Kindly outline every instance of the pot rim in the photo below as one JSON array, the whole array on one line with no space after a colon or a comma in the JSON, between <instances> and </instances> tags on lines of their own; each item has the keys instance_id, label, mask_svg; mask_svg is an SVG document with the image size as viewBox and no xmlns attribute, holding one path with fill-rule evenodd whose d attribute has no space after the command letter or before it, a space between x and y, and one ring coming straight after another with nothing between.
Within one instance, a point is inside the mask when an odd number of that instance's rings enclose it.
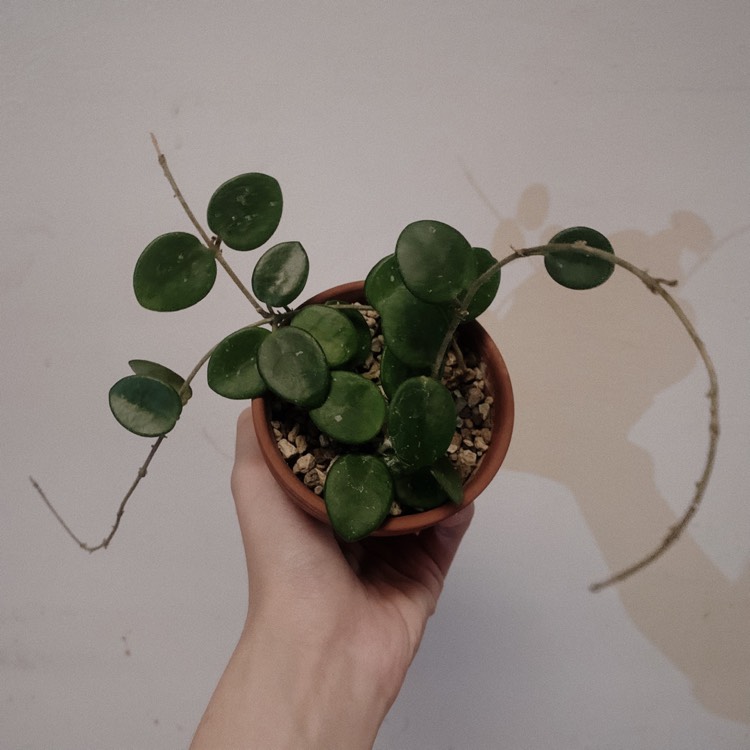
<instances>
[{"instance_id":1,"label":"pot rim","mask_svg":"<svg viewBox=\"0 0 750 750\"><path fill-rule=\"evenodd\" d=\"M492 436L488 449L481 458L478 467L464 487L464 498L460 505L448 502L432 510L398 516L389 516L380 528L369 536L391 536L417 532L439 523L473 502L490 483L499 469L509 448L514 422L514 401L512 387L506 364L488 332L475 320L461 326L461 336L471 339L470 345L479 350L486 365L485 382L494 400ZM292 471L279 451L268 416L270 409L268 401L262 397L252 400L252 419L262 454L271 473L290 498L310 515L330 525L323 498L306 487ZM340 299L346 301L363 301L364 280L342 284L324 291L307 300L304 305L319 304L331 299Z\"/></svg>"}]
</instances>

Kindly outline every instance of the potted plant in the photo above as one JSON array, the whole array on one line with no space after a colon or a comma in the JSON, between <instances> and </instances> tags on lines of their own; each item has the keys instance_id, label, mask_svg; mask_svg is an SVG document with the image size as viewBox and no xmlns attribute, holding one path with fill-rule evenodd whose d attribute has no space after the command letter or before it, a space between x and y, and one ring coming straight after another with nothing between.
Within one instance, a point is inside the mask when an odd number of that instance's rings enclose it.
<instances>
[{"instance_id":1,"label":"potted plant","mask_svg":"<svg viewBox=\"0 0 750 750\"><path fill-rule=\"evenodd\" d=\"M512 389L506 365L490 336L475 320L459 329L461 365L454 352L449 352L443 379L452 397L443 437L434 445L435 466L412 469L404 468L395 450L403 451L416 436L409 436L405 447L388 443L382 426L371 446L388 469L393 482L386 481L386 493L375 514L374 527L366 532L376 536L416 532L435 524L474 500L484 489L500 467L510 442L514 413ZM319 425L298 410L289 409L272 394L253 400L253 420L261 449L271 472L290 498L318 519L329 523L331 496L323 494L330 465L339 454L362 455L362 449L330 437L338 426L335 422L331 431L318 416ZM350 282L313 297L303 307L331 304L331 300L356 304L354 314L372 322L365 339L374 350L363 362L356 377L379 385L387 408L393 405L400 381L422 376L420 369L405 366L391 351L380 332L379 316L365 303L377 271L365 282ZM439 421L439 414L426 412L424 403L421 415L414 416L416 432L429 432ZM400 396L412 400L424 383L414 378ZM352 398L353 411L344 403L341 411L360 422L361 402ZM341 493L345 512L351 503L351 486ZM338 518L334 518L334 526L344 538L353 536L337 526Z\"/></svg>"},{"instance_id":2,"label":"potted plant","mask_svg":"<svg viewBox=\"0 0 750 750\"><path fill-rule=\"evenodd\" d=\"M272 176L246 172L223 183L213 194L206 210L208 232L186 203L154 138L160 165L197 233L171 232L158 236L143 250L135 266L132 285L139 304L152 311L178 311L197 303L211 291L220 265L259 314L259 321L233 331L202 357L185 378L160 363L131 359L131 372L110 388L109 405L116 419L132 433L156 439L136 479L121 502L112 530L98 546L83 544L63 522L35 481L34 485L76 543L90 551L107 547L119 526L124 508L166 435L174 428L192 394L191 383L205 365L208 386L223 397L252 401L255 428L270 470L292 499L317 518L330 524L343 541L356 541L366 536L411 533L433 525L474 500L498 470L509 445L514 419L512 388L503 358L476 318L491 304L498 290L502 266L522 256L541 255L551 279L571 289L589 289L604 283L618 265L633 273L672 307L701 353L711 380L711 441L705 468L688 511L653 554L600 585L622 579L656 557L675 541L701 501L713 462L718 432L716 375L701 340L666 288L671 282L655 278L617 257L605 235L584 226L562 230L547 245L514 252L498 261L487 250L473 246L455 229L435 219L412 221L395 240L393 251L374 266L365 280L336 287L293 309L308 279L309 259L300 241L282 241L259 253L248 289L224 256L224 247L242 253L266 246L280 224L283 205L282 189Z\"/></svg>"}]
</instances>

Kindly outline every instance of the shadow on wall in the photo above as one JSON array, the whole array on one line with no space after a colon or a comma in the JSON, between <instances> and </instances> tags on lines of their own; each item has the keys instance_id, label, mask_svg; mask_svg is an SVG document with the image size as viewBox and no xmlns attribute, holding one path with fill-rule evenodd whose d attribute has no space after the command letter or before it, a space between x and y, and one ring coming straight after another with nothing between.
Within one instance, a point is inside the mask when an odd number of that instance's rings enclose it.
<instances>
[{"instance_id":1,"label":"shadow on wall","mask_svg":"<svg viewBox=\"0 0 750 750\"><path fill-rule=\"evenodd\" d=\"M627 273L617 273L610 283L581 294L556 286L539 264L537 271L517 288L502 312L485 314L483 322L501 346L513 378L518 416L505 468L548 477L571 491L611 571L620 570L656 545L677 517L655 484L654 464L648 452L628 441L628 435L661 392L686 378L699 363L698 354L666 305ZM750 725L750 650L748 642L750 615L750 567L735 581L730 581L702 550L689 531L661 560L617 587L618 593L635 626L691 681L696 698L711 712ZM635 229L609 235L616 253L655 274L684 281L680 261L686 257L700 264L718 247L712 232L702 219L689 212L674 212L669 227L651 236ZM495 257L507 256L509 246L522 247L548 240L560 227L545 227L550 197L545 186L533 185L523 192L515 218L501 220L492 244Z\"/></svg>"}]
</instances>

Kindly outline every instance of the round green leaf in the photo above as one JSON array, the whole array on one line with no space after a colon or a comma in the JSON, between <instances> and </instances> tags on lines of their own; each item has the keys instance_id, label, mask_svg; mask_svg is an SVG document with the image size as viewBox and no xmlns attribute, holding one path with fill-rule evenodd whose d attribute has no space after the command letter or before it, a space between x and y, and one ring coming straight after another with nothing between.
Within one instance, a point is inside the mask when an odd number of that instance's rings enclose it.
<instances>
[{"instance_id":1,"label":"round green leaf","mask_svg":"<svg viewBox=\"0 0 750 750\"><path fill-rule=\"evenodd\" d=\"M411 367L403 362L395 355L390 347L385 346L381 357L380 370L380 383L387 397L390 398L394 395L397 389L405 380L418 375L429 375L430 368L419 368Z\"/></svg>"},{"instance_id":2,"label":"round green leaf","mask_svg":"<svg viewBox=\"0 0 750 750\"><path fill-rule=\"evenodd\" d=\"M298 310L291 322L290 326L307 331L322 347L329 368L337 368L350 360L357 353L359 345L359 338L352 322L341 312L329 306L323 305L311 305Z\"/></svg>"},{"instance_id":3,"label":"round green leaf","mask_svg":"<svg viewBox=\"0 0 750 750\"><path fill-rule=\"evenodd\" d=\"M144 375L159 380L173 388L179 395L185 383L184 379L179 375L168 368L158 363L152 362L147 360L133 359L128 364L136 375ZM192 396L192 390L189 385L182 392L181 399L183 407Z\"/></svg>"},{"instance_id":4,"label":"round green leaf","mask_svg":"<svg viewBox=\"0 0 750 750\"><path fill-rule=\"evenodd\" d=\"M339 457L332 465L327 476L324 489L324 497L327 510L334 531L345 541L352 542L363 538L379 528L390 510L393 500L393 482L389 471L382 460L374 456L349 454Z\"/></svg>"},{"instance_id":5,"label":"round green leaf","mask_svg":"<svg viewBox=\"0 0 750 750\"><path fill-rule=\"evenodd\" d=\"M445 303L457 298L475 276L474 255L468 242L457 230L441 222L430 220L423 220L407 225L398 238L395 253L400 273L405 285L417 297L429 303Z\"/></svg>"},{"instance_id":6,"label":"round green leaf","mask_svg":"<svg viewBox=\"0 0 750 750\"><path fill-rule=\"evenodd\" d=\"M422 511L432 509L444 504L448 499L447 494L438 483L428 468L424 468L412 473L400 475L394 478L394 486L397 500L412 509Z\"/></svg>"},{"instance_id":7,"label":"round green leaf","mask_svg":"<svg viewBox=\"0 0 750 750\"><path fill-rule=\"evenodd\" d=\"M307 409L319 406L326 400L330 385L330 374L323 350L315 339L303 329L289 326L271 332L262 342L259 349L257 361L259 372L271 391L283 399Z\"/></svg>"},{"instance_id":8,"label":"round green leaf","mask_svg":"<svg viewBox=\"0 0 750 750\"><path fill-rule=\"evenodd\" d=\"M138 302L146 309L163 312L180 310L191 306L201 300L212 290L216 277L216 262L213 253L205 248L197 237L183 232L173 232L159 236L144 249L135 266L133 277L133 288Z\"/></svg>"},{"instance_id":9,"label":"round green leaf","mask_svg":"<svg viewBox=\"0 0 750 750\"><path fill-rule=\"evenodd\" d=\"M109 391L109 402L111 410L118 422L131 432L141 436L152 437L168 433L175 425L182 411L182 404L180 398L174 389L160 380L140 375L131 375L119 380Z\"/></svg>"},{"instance_id":10,"label":"round green leaf","mask_svg":"<svg viewBox=\"0 0 750 750\"><path fill-rule=\"evenodd\" d=\"M436 358L451 321L451 314L448 308L428 303L416 298L403 285L391 293L383 302L380 310L382 327L385 343L402 362L414 368L431 368Z\"/></svg>"},{"instance_id":11,"label":"round green leaf","mask_svg":"<svg viewBox=\"0 0 750 750\"><path fill-rule=\"evenodd\" d=\"M447 388L435 379L423 376L418 376L405 381L397 390L391 402L388 417L388 426L392 447L398 458L408 467L414 469L428 466L436 462L447 450L451 442L456 426L456 408L450 392Z\"/></svg>"},{"instance_id":12,"label":"round green leaf","mask_svg":"<svg viewBox=\"0 0 750 750\"><path fill-rule=\"evenodd\" d=\"M256 264L252 277L252 286L254 294L262 301L270 306L281 307L289 305L302 291L308 278L309 262L307 254L299 242L284 242L276 245L265 251Z\"/></svg>"},{"instance_id":13,"label":"round green leaf","mask_svg":"<svg viewBox=\"0 0 750 750\"><path fill-rule=\"evenodd\" d=\"M323 432L334 439L347 444L361 444L373 439L380 431L384 423L387 410L385 400L376 385L357 374L346 371L333 371L331 375L331 385L327 400L319 407L311 410L309 414L315 425Z\"/></svg>"},{"instance_id":14,"label":"round green leaf","mask_svg":"<svg viewBox=\"0 0 750 750\"><path fill-rule=\"evenodd\" d=\"M468 314L467 320L472 320L476 318L487 309L494 299L497 293L499 287L501 274L499 268L497 273L492 275L490 279L483 284L479 288L473 297L469 302L467 310ZM476 269L474 278L477 278L495 264L495 259L489 251L483 248L475 247L472 251L474 255Z\"/></svg>"},{"instance_id":15,"label":"round green leaf","mask_svg":"<svg viewBox=\"0 0 750 750\"><path fill-rule=\"evenodd\" d=\"M357 336L357 348L353 356L346 363L347 368L352 369L363 365L372 350L372 333L363 314L358 309L349 307L343 308L338 308L336 301L329 301L325 303L331 306L339 312L345 315L353 325Z\"/></svg>"},{"instance_id":16,"label":"round green leaf","mask_svg":"<svg viewBox=\"0 0 750 750\"><path fill-rule=\"evenodd\" d=\"M602 284L612 275L615 265L606 260L586 254L568 251L545 254L545 267L550 276L558 283L570 289L590 289ZM560 231L550 240L548 244L571 244L582 241L591 247L615 254L611 244L604 235L593 229L586 227L574 227Z\"/></svg>"},{"instance_id":17,"label":"round green leaf","mask_svg":"<svg viewBox=\"0 0 750 750\"><path fill-rule=\"evenodd\" d=\"M463 499L463 483L460 475L447 455L443 455L433 465L428 468L430 472L452 503L460 505Z\"/></svg>"},{"instance_id":18,"label":"round green leaf","mask_svg":"<svg viewBox=\"0 0 750 750\"><path fill-rule=\"evenodd\" d=\"M266 385L258 369L258 352L261 344L270 333L267 329L256 327L248 327L232 333L219 343L209 359L207 370L207 379L209 387L220 395L232 399L251 399L261 396L266 390Z\"/></svg>"},{"instance_id":19,"label":"round green leaf","mask_svg":"<svg viewBox=\"0 0 750 750\"><path fill-rule=\"evenodd\" d=\"M399 502L415 510L424 511L437 507L449 501L460 506L463 499L463 487L461 478L450 460L446 455L442 455L434 464L410 473L393 473L395 492Z\"/></svg>"},{"instance_id":20,"label":"round green leaf","mask_svg":"<svg viewBox=\"0 0 750 750\"><path fill-rule=\"evenodd\" d=\"M397 288L403 286L403 281L399 272L395 254L391 254L380 260L370 271L365 279L364 290L365 298L371 306L379 310L384 300Z\"/></svg>"},{"instance_id":21,"label":"round green leaf","mask_svg":"<svg viewBox=\"0 0 750 750\"><path fill-rule=\"evenodd\" d=\"M208 204L207 219L210 229L230 248L243 251L255 249L265 243L274 233L280 222L283 204L280 186L275 178L261 173L247 173L235 177L222 184L213 194Z\"/></svg>"}]
</instances>

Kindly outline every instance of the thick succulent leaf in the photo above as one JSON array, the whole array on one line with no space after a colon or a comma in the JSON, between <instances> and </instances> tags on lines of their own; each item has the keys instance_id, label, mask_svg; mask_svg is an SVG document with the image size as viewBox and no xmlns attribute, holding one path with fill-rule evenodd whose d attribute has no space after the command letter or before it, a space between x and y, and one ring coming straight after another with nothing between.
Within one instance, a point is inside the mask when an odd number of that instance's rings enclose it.
<instances>
[{"instance_id":1,"label":"thick succulent leaf","mask_svg":"<svg viewBox=\"0 0 750 750\"><path fill-rule=\"evenodd\" d=\"M476 318L487 309L494 299L497 293L499 287L501 274L499 268L497 273L493 274L489 280L482 284L470 301L467 309L468 315L467 320L472 320ZM476 247L472 249L475 260L475 280L496 263L496 261L490 252L483 248Z\"/></svg>"},{"instance_id":2,"label":"thick succulent leaf","mask_svg":"<svg viewBox=\"0 0 750 750\"><path fill-rule=\"evenodd\" d=\"M374 456L349 454L339 457L332 465L327 476L324 489L324 497L327 510L334 531L345 541L352 542L365 537L377 529L385 519L393 503L393 482L389 471L382 460Z\"/></svg>"},{"instance_id":3,"label":"thick succulent leaf","mask_svg":"<svg viewBox=\"0 0 750 750\"><path fill-rule=\"evenodd\" d=\"M392 254L381 259L370 271L365 279L364 292L367 302L379 311L384 300L397 288L403 286L403 281L399 272L395 254Z\"/></svg>"},{"instance_id":4,"label":"thick succulent leaf","mask_svg":"<svg viewBox=\"0 0 750 750\"><path fill-rule=\"evenodd\" d=\"M474 255L468 242L457 230L439 221L423 220L408 225L399 236L395 253L400 273L405 285L417 297L429 303L446 303L458 297L474 277Z\"/></svg>"},{"instance_id":5,"label":"thick succulent leaf","mask_svg":"<svg viewBox=\"0 0 750 750\"><path fill-rule=\"evenodd\" d=\"M461 477L448 456L443 455L428 469L441 488L453 503L460 505L463 499L463 485Z\"/></svg>"},{"instance_id":6,"label":"thick succulent leaf","mask_svg":"<svg viewBox=\"0 0 750 750\"><path fill-rule=\"evenodd\" d=\"M372 351L372 333L363 314L357 308L337 308L335 302L326 302L339 312L345 315L353 325L357 336L357 348L354 354L346 363L347 368L356 368L363 364Z\"/></svg>"},{"instance_id":7,"label":"thick succulent leaf","mask_svg":"<svg viewBox=\"0 0 750 750\"><path fill-rule=\"evenodd\" d=\"M252 286L254 294L263 302L271 306L282 307L289 305L302 291L307 281L309 270L309 262L307 254L299 242L284 242L276 245L265 251L256 264L252 276Z\"/></svg>"},{"instance_id":8,"label":"thick succulent leaf","mask_svg":"<svg viewBox=\"0 0 750 750\"><path fill-rule=\"evenodd\" d=\"M175 425L182 411L182 403L175 389L160 380L141 375L130 375L120 380L109 391L109 402L111 410L118 422L131 432L141 436L152 437L168 433Z\"/></svg>"},{"instance_id":9,"label":"thick succulent leaf","mask_svg":"<svg viewBox=\"0 0 750 750\"><path fill-rule=\"evenodd\" d=\"M330 306L324 305L311 305L298 310L291 322L291 326L308 332L322 347L329 368L337 368L352 359L358 351L359 339L353 324L346 315Z\"/></svg>"},{"instance_id":10,"label":"thick succulent leaf","mask_svg":"<svg viewBox=\"0 0 750 750\"><path fill-rule=\"evenodd\" d=\"M429 468L424 468L410 474L403 474L394 478L394 487L397 500L402 504L412 509L421 511L433 509L445 503L449 499L447 495L431 472Z\"/></svg>"},{"instance_id":11,"label":"thick succulent leaf","mask_svg":"<svg viewBox=\"0 0 750 750\"><path fill-rule=\"evenodd\" d=\"M357 374L347 371L333 371L331 375L331 387L326 401L319 407L309 412L311 419L318 428L332 438L347 444L360 444L370 441L380 432L385 420L387 409L385 400L376 385Z\"/></svg>"},{"instance_id":12,"label":"thick succulent leaf","mask_svg":"<svg viewBox=\"0 0 750 750\"><path fill-rule=\"evenodd\" d=\"M211 231L230 248L243 251L255 249L265 243L273 234L277 228L281 218L283 205L281 189L275 178L261 173L247 173L235 177L222 184L213 194L207 207L207 220Z\"/></svg>"},{"instance_id":13,"label":"thick succulent leaf","mask_svg":"<svg viewBox=\"0 0 750 750\"><path fill-rule=\"evenodd\" d=\"M431 304L416 298L403 285L396 289L383 301L380 311L383 334L386 344L401 361L413 368L431 368L437 356L451 320L451 312L447 307Z\"/></svg>"},{"instance_id":14,"label":"thick succulent leaf","mask_svg":"<svg viewBox=\"0 0 750 750\"><path fill-rule=\"evenodd\" d=\"M186 381L182 377L168 368L158 363L146 360L132 359L128 364L136 375L144 375L161 381L171 387L180 394L183 407L192 396L192 390L190 386L183 387Z\"/></svg>"},{"instance_id":15,"label":"thick succulent leaf","mask_svg":"<svg viewBox=\"0 0 750 750\"><path fill-rule=\"evenodd\" d=\"M326 400L330 385L330 374L324 353L317 341L307 332L299 328L289 326L274 331L264 339L259 348L257 361L259 372L271 391L283 399L307 409L318 407Z\"/></svg>"},{"instance_id":16,"label":"thick succulent leaf","mask_svg":"<svg viewBox=\"0 0 750 750\"><path fill-rule=\"evenodd\" d=\"M423 376L418 376L405 381L397 390L391 402L388 417L388 429L393 449L397 457L408 467L414 469L428 466L436 462L447 450L451 442L456 426L456 408L451 394L447 388L435 379Z\"/></svg>"},{"instance_id":17,"label":"thick succulent leaf","mask_svg":"<svg viewBox=\"0 0 750 750\"><path fill-rule=\"evenodd\" d=\"M411 473L410 469L404 465L396 455L392 451L387 451L380 456L385 463L394 479L403 474Z\"/></svg>"},{"instance_id":18,"label":"thick succulent leaf","mask_svg":"<svg viewBox=\"0 0 750 750\"><path fill-rule=\"evenodd\" d=\"M267 329L256 327L248 327L232 333L219 343L209 359L207 370L207 381L210 388L220 395L232 399L252 399L260 396L268 389L258 369L258 352L262 343L270 333Z\"/></svg>"},{"instance_id":19,"label":"thick succulent leaf","mask_svg":"<svg viewBox=\"0 0 750 750\"><path fill-rule=\"evenodd\" d=\"M570 289L590 289L601 285L612 275L615 265L606 260L581 253L569 251L550 253L544 257L545 267L550 276L558 283ZM591 247L615 254L611 244L604 235L593 229L586 227L574 227L560 231L550 240L549 244L563 243L570 244L583 241Z\"/></svg>"},{"instance_id":20,"label":"thick succulent leaf","mask_svg":"<svg viewBox=\"0 0 750 750\"><path fill-rule=\"evenodd\" d=\"M419 368L411 367L403 362L395 355L390 347L386 346L382 352L380 366L380 383L387 397L392 398L398 388L405 380L418 375L429 375L430 368Z\"/></svg>"},{"instance_id":21,"label":"thick succulent leaf","mask_svg":"<svg viewBox=\"0 0 750 750\"><path fill-rule=\"evenodd\" d=\"M216 277L216 263L213 253L206 248L196 236L182 232L173 232L159 236L144 249L135 266L133 277L133 288L138 302L146 309L163 312L180 310L191 306L201 300L212 290Z\"/></svg>"}]
</instances>

